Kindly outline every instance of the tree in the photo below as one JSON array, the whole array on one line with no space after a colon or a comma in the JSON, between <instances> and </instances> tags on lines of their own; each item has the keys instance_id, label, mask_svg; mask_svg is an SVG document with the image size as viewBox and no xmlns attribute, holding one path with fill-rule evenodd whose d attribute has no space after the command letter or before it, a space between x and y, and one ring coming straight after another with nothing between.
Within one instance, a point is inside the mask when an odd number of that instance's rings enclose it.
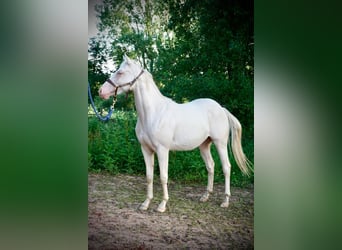
<instances>
[{"instance_id":1,"label":"tree","mask_svg":"<svg viewBox=\"0 0 342 250\"><path fill-rule=\"evenodd\" d=\"M93 96L97 96L97 92L100 85L101 84L108 78L108 75L104 73L102 68L105 63L106 63L107 59L108 50L106 47L105 43L101 37L95 37L90 39L89 44L88 51L89 55L88 62L88 80L90 84L91 88L91 92ZM88 99L88 103L90 103L89 97Z\"/></svg>"},{"instance_id":2,"label":"tree","mask_svg":"<svg viewBox=\"0 0 342 250\"><path fill-rule=\"evenodd\" d=\"M168 11L166 1L148 0L144 1L136 0L124 1L126 0L104 0L103 4L96 7L100 21L99 26L100 31L107 33L107 39L112 41L112 50L111 55L114 61L118 64L122 61L122 56L126 53L130 56L139 60L143 67L154 73L155 60L158 55L158 47L165 40L164 36L165 36L164 32L168 22Z\"/></svg>"},{"instance_id":3,"label":"tree","mask_svg":"<svg viewBox=\"0 0 342 250\"><path fill-rule=\"evenodd\" d=\"M253 135L253 47L254 41L253 24L253 0L205 0L201 1L191 0L164 0L128 0L104 0L102 5L96 7L100 22L98 26L101 32L107 35L99 39L110 41L110 50L103 50L93 66L101 64L102 52L113 59L116 64L120 64L124 53L140 61L141 65L152 73L163 94L172 98L179 102L183 102L202 97L208 97L216 100L235 114L245 128ZM95 52L97 47L93 43Z\"/></svg>"},{"instance_id":4,"label":"tree","mask_svg":"<svg viewBox=\"0 0 342 250\"><path fill-rule=\"evenodd\" d=\"M168 51L163 59L163 54L159 55L160 65L165 68L172 53L172 62L175 62L170 70L174 78L166 78L161 74L157 75L165 84L168 92L179 101L201 97L210 97L218 101L234 113L251 134L253 133L253 64L254 25L253 12L254 8L253 1L236 1L208 0L202 1L186 0L184 1L169 1L169 7L170 13L169 28L175 32L175 45L172 52Z\"/></svg>"}]
</instances>

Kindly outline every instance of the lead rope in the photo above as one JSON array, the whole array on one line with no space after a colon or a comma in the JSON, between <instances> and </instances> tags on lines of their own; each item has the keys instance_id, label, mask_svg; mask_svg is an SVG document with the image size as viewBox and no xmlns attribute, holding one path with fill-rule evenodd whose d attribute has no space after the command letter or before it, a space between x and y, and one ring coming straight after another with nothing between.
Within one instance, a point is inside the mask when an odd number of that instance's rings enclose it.
<instances>
[{"instance_id":1,"label":"lead rope","mask_svg":"<svg viewBox=\"0 0 342 250\"><path fill-rule=\"evenodd\" d=\"M117 100L116 96L113 97L113 102L107 115L104 117L99 114L96 108L91 94L90 84L88 81L88 95L91 101L91 105L97 117L102 121L107 122L110 118L114 110L114 106Z\"/></svg>"}]
</instances>

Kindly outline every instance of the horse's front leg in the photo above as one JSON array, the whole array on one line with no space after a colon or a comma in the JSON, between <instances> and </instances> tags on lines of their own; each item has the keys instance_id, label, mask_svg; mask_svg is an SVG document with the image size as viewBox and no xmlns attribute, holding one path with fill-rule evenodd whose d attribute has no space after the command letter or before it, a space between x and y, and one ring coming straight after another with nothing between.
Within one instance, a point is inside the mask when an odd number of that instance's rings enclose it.
<instances>
[{"instance_id":1,"label":"horse's front leg","mask_svg":"<svg viewBox=\"0 0 342 250\"><path fill-rule=\"evenodd\" d=\"M164 212L166 209L166 204L169 199L167 184L168 180L168 166L169 150L164 148L160 149L159 149L157 153L158 157L159 166L160 170L160 177L163 193L163 199L161 203L159 205L157 209L158 212Z\"/></svg>"},{"instance_id":2,"label":"horse's front leg","mask_svg":"<svg viewBox=\"0 0 342 250\"><path fill-rule=\"evenodd\" d=\"M142 151L146 167L146 171L147 189L147 197L145 201L141 204L140 209L141 210L147 210L150 204L150 202L153 198L153 180L154 160L154 152L147 147L141 146Z\"/></svg>"}]
</instances>

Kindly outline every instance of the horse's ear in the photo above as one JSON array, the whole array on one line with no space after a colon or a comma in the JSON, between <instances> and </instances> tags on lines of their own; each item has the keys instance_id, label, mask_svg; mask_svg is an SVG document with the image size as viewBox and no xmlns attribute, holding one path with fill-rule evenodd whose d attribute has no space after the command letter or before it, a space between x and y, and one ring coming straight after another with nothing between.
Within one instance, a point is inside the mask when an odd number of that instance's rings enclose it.
<instances>
[{"instance_id":1,"label":"horse's ear","mask_svg":"<svg viewBox=\"0 0 342 250\"><path fill-rule=\"evenodd\" d=\"M123 59L124 61L129 62L132 60L125 54L124 53Z\"/></svg>"}]
</instances>

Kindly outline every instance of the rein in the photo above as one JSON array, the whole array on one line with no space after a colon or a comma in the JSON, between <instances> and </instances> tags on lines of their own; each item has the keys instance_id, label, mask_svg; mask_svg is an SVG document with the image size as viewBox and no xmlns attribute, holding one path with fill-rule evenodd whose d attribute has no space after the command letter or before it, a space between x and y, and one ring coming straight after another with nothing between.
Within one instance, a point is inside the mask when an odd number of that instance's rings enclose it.
<instances>
[{"instance_id":1,"label":"rein","mask_svg":"<svg viewBox=\"0 0 342 250\"><path fill-rule=\"evenodd\" d=\"M94 100L93 100L90 87L90 83L88 81L88 95L90 99L91 103L91 105L94 111L96 116L102 121L105 122L109 121L110 118L114 110L114 106L116 101L116 98L113 98L113 102L108 113L105 117L102 117L98 112L95 106Z\"/></svg>"}]
</instances>

